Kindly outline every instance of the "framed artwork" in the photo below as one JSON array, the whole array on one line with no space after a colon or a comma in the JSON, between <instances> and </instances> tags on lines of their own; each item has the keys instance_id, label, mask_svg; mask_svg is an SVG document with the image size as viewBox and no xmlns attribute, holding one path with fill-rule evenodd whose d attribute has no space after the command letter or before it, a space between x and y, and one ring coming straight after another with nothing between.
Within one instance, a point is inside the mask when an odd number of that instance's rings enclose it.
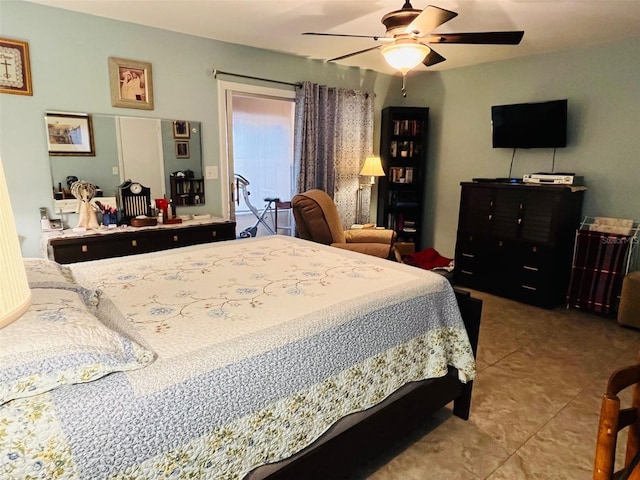
<instances>
[{"instance_id":1,"label":"framed artwork","mask_svg":"<svg viewBox=\"0 0 640 480\"><path fill-rule=\"evenodd\" d=\"M13 40L0 37L0 93L16 94L33 96L32 86L28 43L24 41Z\"/></svg>"},{"instance_id":2,"label":"framed artwork","mask_svg":"<svg viewBox=\"0 0 640 480\"><path fill-rule=\"evenodd\" d=\"M176 158L188 158L190 157L189 146L189 141L176 141L175 144L175 152Z\"/></svg>"},{"instance_id":3,"label":"framed artwork","mask_svg":"<svg viewBox=\"0 0 640 480\"><path fill-rule=\"evenodd\" d=\"M188 121L173 121L173 138L190 138L190 126Z\"/></svg>"},{"instance_id":4,"label":"framed artwork","mask_svg":"<svg viewBox=\"0 0 640 480\"><path fill-rule=\"evenodd\" d=\"M51 112L45 112L45 122L47 134L47 143L49 155L54 156L95 156L92 127L92 119L90 114L78 114Z\"/></svg>"},{"instance_id":5,"label":"framed artwork","mask_svg":"<svg viewBox=\"0 0 640 480\"><path fill-rule=\"evenodd\" d=\"M119 107L153 110L152 68L151 63L112 57L109 57L109 72L112 106Z\"/></svg>"}]
</instances>

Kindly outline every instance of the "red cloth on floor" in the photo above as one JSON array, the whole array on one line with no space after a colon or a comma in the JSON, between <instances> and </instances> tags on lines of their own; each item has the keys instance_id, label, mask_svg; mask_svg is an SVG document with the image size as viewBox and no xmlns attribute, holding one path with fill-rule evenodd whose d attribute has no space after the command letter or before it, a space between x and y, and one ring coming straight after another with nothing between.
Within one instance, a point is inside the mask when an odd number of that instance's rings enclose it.
<instances>
[{"instance_id":1,"label":"red cloth on floor","mask_svg":"<svg viewBox=\"0 0 640 480\"><path fill-rule=\"evenodd\" d=\"M440 255L434 248L428 248L419 252L409 255L404 258L404 262L411 265L417 266L424 269L429 269L446 267L454 260Z\"/></svg>"}]
</instances>

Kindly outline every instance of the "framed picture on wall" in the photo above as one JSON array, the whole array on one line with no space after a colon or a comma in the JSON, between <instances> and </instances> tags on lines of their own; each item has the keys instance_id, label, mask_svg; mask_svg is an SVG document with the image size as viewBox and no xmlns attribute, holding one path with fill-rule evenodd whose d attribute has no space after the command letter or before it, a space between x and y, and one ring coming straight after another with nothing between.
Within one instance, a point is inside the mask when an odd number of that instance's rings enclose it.
<instances>
[{"instance_id":1,"label":"framed picture on wall","mask_svg":"<svg viewBox=\"0 0 640 480\"><path fill-rule=\"evenodd\" d=\"M153 110L154 108L153 102L152 69L151 63L112 57L109 57L109 71L112 107L120 107Z\"/></svg>"},{"instance_id":2,"label":"framed picture on wall","mask_svg":"<svg viewBox=\"0 0 640 480\"><path fill-rule=\"evenodd\" d=\"M175 144L175 152L176 158L188 158L190 157L189 146L189 142L187 141L176 141Z\"/></svg>"},{"instance_id":3,"label":"framed picture on wall","mask_svg":"<svg viewBox=\"0 0 640 480\"><path fill-rule=\"evenodd\" d=\"M15 40L0 37L0 62L2 74L0 76L0 93L16 94L33 96L28 42Z\"/></svg>"},{"instance_id":4,"label":"framed picture on wall","mask_svg":"<svg viewBox=\"0 0 640 480\"><path fill-rule=\"evenodd\" d=\"M173 138L190 138L190 126L188 121L173 121Z\"/></svg>"},{"instance_id":5,"label":"framed picture on wall","mask_svg":"<svg viewBox=\"0 0 640 480\"><path fill-rule=\"evenodd\" d=\"M47 134L47 143L49 155L54 156L95 156L92 126L92 119L90 114L76 114L56 112L45 112L45 122Z\"/></svg>"}]
</instances>

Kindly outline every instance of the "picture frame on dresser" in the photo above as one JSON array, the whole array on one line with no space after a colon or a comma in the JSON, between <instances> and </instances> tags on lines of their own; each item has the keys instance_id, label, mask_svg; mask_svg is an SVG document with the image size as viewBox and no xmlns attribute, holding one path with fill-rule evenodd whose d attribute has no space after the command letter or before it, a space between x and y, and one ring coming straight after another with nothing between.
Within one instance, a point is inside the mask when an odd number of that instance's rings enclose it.
<instances>
[{"instance_id":1,"label":"picture frame on dresser","mask_svg":"<svg viewBox=\"0 0 640 480\"><path fill-rule=\"evenodd\" d=\"M0 52L3 62L3 74L0 78L0 93L23 95L33 96L29 51L29 46L26 41L16 40L0 37Z\"/></svg>"},{"instance_id":2,"label":"picture frame on dresser","mask_svg":"<svg viewBox=\"0 0 640 480\"><path fill-rule=\"evenodd\" d=\"M45 125L47 133L47 145L49 156L95 156L95 152L92 123L92 115L85 113L45 112Z\"/></svg>"},{"instance_id":3,"label":"picture frame on dresser","mask_svg":"<svg viewBox=\"0 0 640 480\"><path fill-rule=\"evenodd\" d=\"M111 106L118 107L152 110L154 109L154 105L152 77L152 67L151 63L134 60L112 57L108 57L111 98Z\"/></svg>"}]
</instances>

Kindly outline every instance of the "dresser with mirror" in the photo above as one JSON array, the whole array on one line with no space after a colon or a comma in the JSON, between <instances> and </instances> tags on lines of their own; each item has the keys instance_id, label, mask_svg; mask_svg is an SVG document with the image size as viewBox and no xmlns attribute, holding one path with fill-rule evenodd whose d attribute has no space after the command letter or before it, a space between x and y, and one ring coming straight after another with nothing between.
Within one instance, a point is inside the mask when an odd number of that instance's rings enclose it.
<instances>
[{"instance_id":1,"label":"dresser with mirror","mask_svg":"<svg viewBox=\"0 0 640 480\"><path fill-rule=\"evenodd\" d=\"M181 215L186 221L176 225L159 225L139 228L125 225L107 227L101 224L100 228L83 231L74 227L73 214L77 213L78 201L71 193L71 184L78 179L96 185L99 193L92 201L111 207L122 208L118 201L119 188L126 180L131 179L149 189L151 201L157 198L170 198L174 195L189 194L188 198L175 198L174 205L197 207L205 204L205 187L201 140L201 123L196 121L93 114L91 120L94 151L91 155L63 154L50 154L51 181L54 200L54 215L64 217L66 229L43 232L41 247L43 255L60 263L69 263L130 255L210 242L235 239L235 222L203 214ZM177 190L176 185L188 191ZM189 182L190 189L183 187Z\"/></svg>"}]
</instances>

